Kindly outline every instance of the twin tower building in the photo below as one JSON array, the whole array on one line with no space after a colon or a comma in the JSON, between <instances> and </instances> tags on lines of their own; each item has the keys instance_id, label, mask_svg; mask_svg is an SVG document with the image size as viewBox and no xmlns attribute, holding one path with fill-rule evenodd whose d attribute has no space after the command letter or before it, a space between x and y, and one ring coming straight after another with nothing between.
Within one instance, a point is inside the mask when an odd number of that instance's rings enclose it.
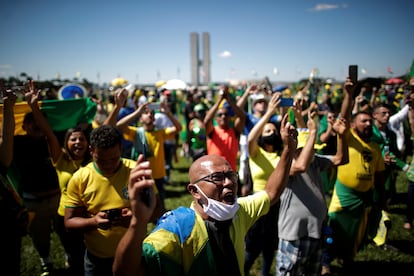
<instances>
[{"instance_id":1,"label":"twin tower building","mask_svg":"<svg viewBox=\"0 0 414 276\"><path fill-rule=\"evenodd\" d=\"M199 44L199 34L193 31L190 35L191 71L191 81L192 85L197 86L202 84L206 85L210 83L211 79L210 70L211 63L210 56L210 35L207 31L202 33L202 58L200 59L199 53L200 49ZM200 81L200 75L203 78Z\"/></svg>"}]
</instances>

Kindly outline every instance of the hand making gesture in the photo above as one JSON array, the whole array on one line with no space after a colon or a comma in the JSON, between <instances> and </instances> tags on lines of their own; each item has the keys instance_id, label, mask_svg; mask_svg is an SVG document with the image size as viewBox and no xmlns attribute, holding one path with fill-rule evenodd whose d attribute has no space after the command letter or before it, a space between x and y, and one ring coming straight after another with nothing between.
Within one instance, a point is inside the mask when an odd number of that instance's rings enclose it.
<instances>
[{"instance_id":1,"label":"hand making gesture","mask_svg":"<svg viewBox=\"0 0 414 276\"><path fill-rule=\"evenodd\" d=\"M296 128L288 122L288 114L285 114L283 118L281 123L280 132L281 138L283 142L284 148L287 148L288 151L292 151L293 152L296 150L297 146L297 136L298 134Z\"/></svg>"}]
</instances>

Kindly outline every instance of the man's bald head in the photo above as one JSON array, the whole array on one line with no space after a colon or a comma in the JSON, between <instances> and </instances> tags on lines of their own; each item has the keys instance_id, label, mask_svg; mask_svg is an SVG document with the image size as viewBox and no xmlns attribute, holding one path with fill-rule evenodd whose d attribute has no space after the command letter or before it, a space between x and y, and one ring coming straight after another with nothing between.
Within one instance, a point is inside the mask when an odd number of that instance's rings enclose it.
<instances>
[{"instance_id":1,"label":"man's bald head","mask_svg":"<svg viewBox=\"0 0 414 276\"><path fill-rule=\"evenodd\" d=\"M221 171L228 171L231 167L227 160L222 157L218 155L205 155L197 159L190 167L189 172L190 184L197 180L214 172Z\"/></svg>"}]
</instances>

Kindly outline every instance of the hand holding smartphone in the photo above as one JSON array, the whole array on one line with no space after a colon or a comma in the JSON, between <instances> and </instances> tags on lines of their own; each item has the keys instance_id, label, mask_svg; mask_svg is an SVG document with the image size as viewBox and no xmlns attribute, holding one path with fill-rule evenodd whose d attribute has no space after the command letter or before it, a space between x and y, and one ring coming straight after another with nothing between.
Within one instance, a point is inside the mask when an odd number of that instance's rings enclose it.
<instances>
[{"instance_id":1,"label":"hand holding smartphone","mask_svg":"<svg viewBox=\"0 0 414 276\"><path fill-rule=\"evenodd\" d=\"M283 107L289 107L294 105L294 101L293 98L280 98L280 106Z\"/></svg>"},{"instance_id":2,"label":"hand holding smartphone","mask_svg":"<svg viewBox=\"0 0 414 276\"><path fill-rule=\"evenodd\" d=\"M104 211L107 215L107 218L111 221L113 221L121 218L122 216L122 209L110 209L108 210L104 210L103 213Z\"/></svg>"},{"instance_id":3,"label":"hand holding smartphone","mask_svg":"<svg viewBox=\"0 0 414 276\"><path fill-rule=\"evenodd\" d=\"M358 81L358 66L356 65L349 65L349 76L353 84L356 85Z\"/></svg>"},{"instance_id":4,"label":"hand holding smartphone","mask_svg":"<svg viewBox=\"0 0 414 276\"><path fill-rule=\"evenodd\" d=\"M149 109L152 110L156 111L160 110L160 103L158 102L153 102L155 103L150 103L148 106Z\"/></svg>"}]
</instances>

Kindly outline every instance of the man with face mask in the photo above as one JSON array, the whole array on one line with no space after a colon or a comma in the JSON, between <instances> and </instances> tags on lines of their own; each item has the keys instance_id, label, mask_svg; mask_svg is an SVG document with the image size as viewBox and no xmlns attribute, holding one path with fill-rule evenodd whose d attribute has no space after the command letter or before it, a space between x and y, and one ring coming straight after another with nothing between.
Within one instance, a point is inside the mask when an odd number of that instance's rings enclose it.
<instances>
[{"instance_id":1,"label":"man with face mask","mask_svg":"<svg viewBox=\"0 0 414 276\"><path fill-rule=\"evenodd\" d=\"M248 229L259 217L267 213L271 205L276 203L287 182L287 178L293 154L297 143L296 139L297 133L293 126L287 123L287 116L282 120L281 135L284 146L278 165L271 174L264 190L248 197L237 198L237 174L225 159L217 155L208 155L198 158L189 169L190 183L187 187L193 198L191 208L182 207L166 213L159 221L153 232L146 237L148 215L154 207L154 198L151 198L149 205L145 205L141 199L143 189L150 187L153 182L150 178L151 173L148 162L143 162L142 155L138 160L138 166L130 173L129 194L132 212L132 217L129 229L118 246L114 266L114 275L244 275L243 267L244 261L244 239Z\"/></svg>"}]
</instances>

